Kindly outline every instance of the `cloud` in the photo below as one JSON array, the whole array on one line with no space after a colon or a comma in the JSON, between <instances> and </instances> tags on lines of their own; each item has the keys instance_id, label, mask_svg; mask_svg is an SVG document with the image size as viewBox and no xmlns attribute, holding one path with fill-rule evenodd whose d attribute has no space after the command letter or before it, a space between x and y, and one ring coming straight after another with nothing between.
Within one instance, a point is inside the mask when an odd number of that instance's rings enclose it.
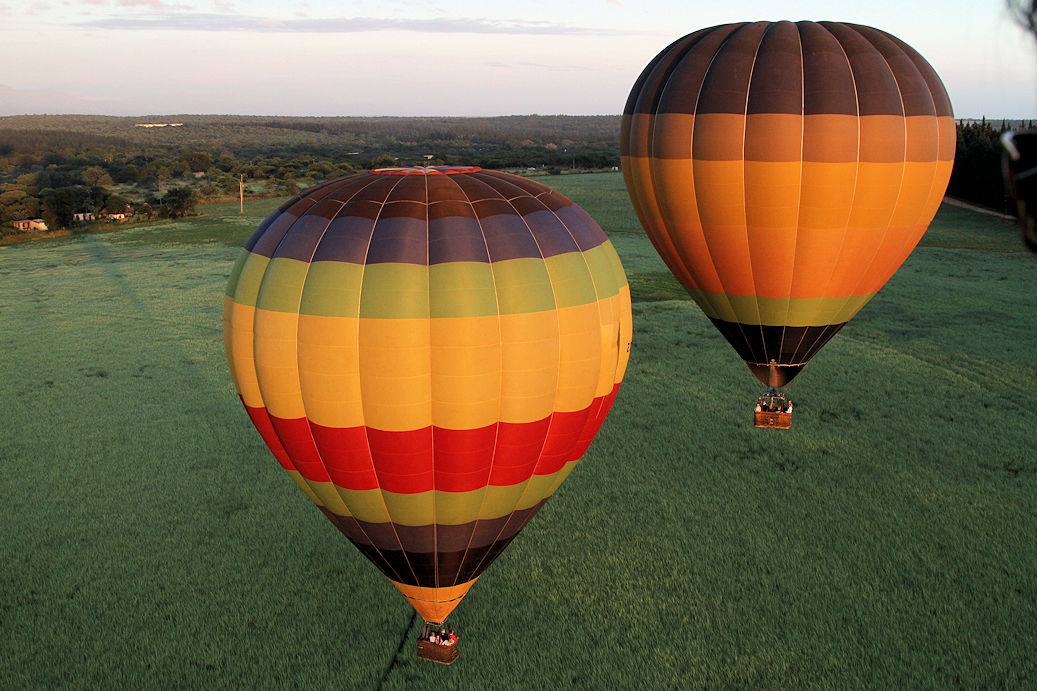
<instances>
[{"instance_id":1,"label":"cloud","mask_svg":"<svg viewBox=\"0 0 1037 691\"><path fill-rule=\"evenodd\" d=\"M52 9L52 5L46 2L36 1L28 5L26 9L26 15L35 15L44 13Z\"/></svg>"},{"instance_id":2,"label":"cloud","mask_svg":"<svg viewBox=\"0 0 1037 691\"><path fill-rule=\"evenodd\" d=\"M115 7L132 8L130 9L141 8L156 10L177 10L190 9L190 6L176 3L170 3L165 0L77 0L83 4L97 6ZM217 3L217 7L223 11L229 11L233 8L228 4L226 6L220 7Z\"/></svg>"},{"instance_id":3,"label":"cloud","mask_svg":"<svg viewBox=\"0 0 1037 691\"><path fill-rule=\"evenodd\" d=\"M165 0L77 0L81 3L87 5L109 7L118 7L134 9L146 9L171 11L191 9L189 5L174 3L170 3ZM229 5L224 7L217 7L223 11L229 11L232 9Z\"/></svg>"},{"instance_id":4,"label":"cloud","mask_svg":"<svg viewBox=\"0 0 1037 691\"><path fill-rule=\"evenodd\" d=\"M636 32L615 29L578 26L531 20L495 20L480 18L378 18L368 17L336 18L303 18L283 19L220 13L182 13L160 16L114 16L85 21L78 24L81 28L95 29L140 31L144 30L271 33L357 33L387 31L458 34L590 35L629 35ZM138 0L143 2L164 0Z\"/></svg>"}]
</instances>

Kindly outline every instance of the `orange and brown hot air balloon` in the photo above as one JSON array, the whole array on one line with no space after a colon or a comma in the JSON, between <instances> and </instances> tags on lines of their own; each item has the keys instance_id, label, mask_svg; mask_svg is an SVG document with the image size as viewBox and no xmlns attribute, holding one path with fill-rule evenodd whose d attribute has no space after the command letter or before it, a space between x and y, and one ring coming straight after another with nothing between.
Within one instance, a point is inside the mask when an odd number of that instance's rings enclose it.
<instances>
[{"instance_id":1,"label":"orange and brown hot air balloon","mask_svg":"<svg viewBox=\"0 0 1037 691\"><path fill-rule=\"evenodd\" d=\"M729 24L700 30L674 42L648 65L634 85L624 112L621 143L624 175L632 202L647 233L666 264L761 382L774 387L784 385L868 302L907 258L937 211L949 179L955 147L955 125L948 95L935 71L923 57L899 39L874 28L844 23L783 21Z\"/></svg>"},{"instance_id":2,"label":"orange and brown hot air balloon","mask_svg":"<svg viewBox=\"0 0 1037 691\"><path fill-rule=\"evenodd\" d=\"M230 278L225 303L225 337L230 368L247 413L278 461L322 512L398 588L427 622L442 623L477 579L557 489L590 444L610 409L625 369L631 337L630 291L618 256L601 228L571 200L530 179L476 168L388 168L355 174L308 190L268 217L251 237Z\"/></svg>"}]
</instances>

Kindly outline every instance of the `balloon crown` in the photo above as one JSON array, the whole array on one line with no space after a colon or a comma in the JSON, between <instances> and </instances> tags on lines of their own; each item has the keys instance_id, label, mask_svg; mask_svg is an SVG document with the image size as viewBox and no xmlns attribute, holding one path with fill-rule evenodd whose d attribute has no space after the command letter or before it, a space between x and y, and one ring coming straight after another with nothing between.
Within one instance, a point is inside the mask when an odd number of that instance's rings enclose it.
<instances>
[{"instance_id":1,"label":"balloon crown","mask_svg":"<svg viewBox=\"0 0 1037 691\"><path fill-rule=\"evenodd\" d=\"M478 172L482 170L480 166L411 166L407 167L387 167L370 170L371 174L388 175L449 175L471 173Z\"/></svg>"}]
</instances>

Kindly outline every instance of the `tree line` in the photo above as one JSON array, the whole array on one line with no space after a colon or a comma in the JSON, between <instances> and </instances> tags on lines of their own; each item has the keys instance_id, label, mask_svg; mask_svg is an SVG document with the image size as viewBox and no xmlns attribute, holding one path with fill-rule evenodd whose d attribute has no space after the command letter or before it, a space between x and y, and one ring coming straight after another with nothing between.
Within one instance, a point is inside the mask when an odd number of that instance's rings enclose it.
<instances>
[{"instance_id":1,"label":"tree line","mask_svg":"<svg viewBox=\"0 0 1037 691\"><path fill-rule=\"evenodd\" d=\"M489 168L556 173L566 169L599 169L619 166L619 116L518 116L487 118L330 118L215 116L175 116L183 127L146 129L135 127L146 119L97 116L16 116L0 118L0 227L10 232L10 220L43 217L52 228L69 227L75 213L117 212L130 206L139 214L176 217L191 213L199 201L237 196L239 177L245 178L249 195L290 195L313 184L365 168L416 164L479 165ZM1010 123L981 121L957 125L956 161L947 192L952 196L994 209L1010 209L1000 173L1001 148L998 139Z\"/></svg>"},{"instance_id":2,"label":"tree line","mask_svg":"<svg viewBox=\"0 0 1037 691\"><path fill-rule=\"evenodd\" d=\"M958 123L957 130L955 161L947 192L950 196L1005 213L1014 213L1014 206L1005 187L1002 174L1002 160L1003 150L1000 140L1001 135L1011 127L1005 119L994 124L984 118L977 122ZM1019 128L1033 128L1033 121L1017 122Z\"/></svg>"}]
</instances>

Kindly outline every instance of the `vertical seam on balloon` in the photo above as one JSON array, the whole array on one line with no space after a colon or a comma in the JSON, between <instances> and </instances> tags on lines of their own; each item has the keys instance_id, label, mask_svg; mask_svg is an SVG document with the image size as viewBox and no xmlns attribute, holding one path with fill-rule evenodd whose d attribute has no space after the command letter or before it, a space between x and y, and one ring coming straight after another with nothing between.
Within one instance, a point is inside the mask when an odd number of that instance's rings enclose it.
<instances>
[{"instance_id":1,"label":"vertical seam on balloon","mask_svg":"<svg viewBox=\"0 0 1037 691\"><path fill-rule=\"evenodd\" d=\"M799 182L800 186L798 198L796 221L794 231L796 235L794 243L786 312L782 325L782 335L779 345L779 362L785 352L784 341L791 312L792 298L792 293L795 283L796 258L798 251L803 194L804 153L805 139L805 91L806 87L805 80L805 58L800 27L795 23L796 32L800 53L801 81L801 140L799 160Z\"/></svg>"},{"instance_id":2,"label":"vertical seam on balloon","mask_svg":"<svg viewBox=\"0 0 1037 691\"><path fill-rule=\"evenodd\" d=\"M431 260L430 255L429 198L428 189L428 174L422 176L425 188L425 194L426 220L425 224L426 236L426 290L428 314L429 370L429 411L431 446L431 452L430 457L432 469L432 520L433 542L433 583L438 592L439 584L438 559L439 548L438 543L437 505L438 501L438 490L436 484L435 461L435 431L436 427L434 414L435 400L433 369L434 360L433 351L432 310L431 302L432 292Z\"/></svg>"},{"instance_id":3,"label":"vertical seam on balloon","mask_svg":"<svg viewBox=\"0 0 1037 691\"><path fill-rule=\"evenodd\" d=\"M559 308L557 296L542 248L523 217L514 206L512 202L508 200L509 204L521 218L539 252L552 294L554 306L552 310L556 318L558 349L558 363L556 367L556 385L552 405L552 411L540 450L537 455L537 459L531 469L530 475L523 483L523 488L518 494L512 509L494 540L490 543L490 547L476 566L473 573L478 575L480 568L492 551L493 547L510 524L529 485L541 460L548 441L557 415L557 400L561 377L562 351L562 339L560 319L558 315Z\"/></svg>"},{"instance_id":4,"label":"vertical seam on balloon","mask_svg":"<svg viewBox=\"0 0 1037 691\"><path fill-rule=\"evenodd\" d=\"M844 46L837 36L824 23L818 22L818 26L828 33L839 47L845 58L853 89L856 107L857 143L856 162L849 208L840 246L824 288L821 292L821 298L825 297L833 281L845 248L847 237L850 232L850 225L856 200L856 194L860 165L861 134L860 105L853 66ZM793 364L805 363L808 358L798 356L809 331L811 325L807 325L793 355L792 360ZM817 340L823 337L826 332L833 325L825 324L818 334L816 334L806 352L810 352Z\"/></svg>"},{"instance_id":5,"label":"vertical seam on balloon","mask_svg":"<svg viewBox=\"0 0 1037 691\"><path fill-rule=\"evenodd\" d=\"M334 221L357 195L376 181L373 179L353 193L340 207L329 221L315 244L308 264L304 274L300 292L299 305L299 321L296 328L296 349L297 373L299 373L300 398L302 402L304 415L313 446L317 456L329 477L332 485L343 504L349 509L348 503L345 499L340 488L331 477L312 429L306 407L305 398L302 394L301 364L298 351L302 301L306 291L306 286L316 253L327 232ZM384 556L380 548L363 527L355 516L348 517L355 522L359 530L371 541L372 546L392 572L399 578L398 572Z\"/></svg>"},{"instance_id":6,"label":"vertical seam on balloon","mask_svg":"<svg viewBox=\"0 0 1037 691\"><path fill-rule=\"evenodd\" d=\"M639 115L646 115L652 122L657 115L654 111L658 102L651 104L646 113L638 113L638 105L645 96L645 85L671 51L691 50L676 46L689 37L685 36L673 42L652 59L635 82L628 97L629 115L624 108L624 119L629 118L629 124L624 135L622 123L620 136L621 158L625 149L628 158L648 158L649 183L653 183L651 172L651 148L642 152L645 156L634 156L633 140L634 118ZM624 178L631 201L637 216L650 242L670 272L674 274L674 267L670 266L669 258L665 256L648 230L648 217L644 210L647 205L644 200L646 196L644 185L634 183L634 177L627 174L627 167L623 166ZM690 275L683 263L678 262L685 271Z\"/></svg>"},{"instance_id":7,"label":"vertical seam on balloon","mask_svg":"<svg viewBox=\"0 0 1037 691\"><path fill-rule=\"evenodd\" d=\"M896 87L901 105L904 134L904 147L899 186L897 196L890 211L890 215L880 240L871 259L861 273L853 290L844 300L842 310L855 298L856 294L872 267L881 250L900 202L906 170L907 156L907 123L903 97L896 75L883 54L868 38L851 25L844 25L848 30L852 31L862 38L875 52L882 60L890 74ZM820 336L811 348L804 355L805 359L810 357L827 341L820 341Z\"/></svg>"},{"instance_id":8,"label":"vertical seam on balloon","mask_svg":"<svg viewBox=\"0 0 1037 691\"><path fill-rule=\"evenodd\" d=\"M746 345L751 356L756 359L756 352L746 335L742 324L739 320L733 305L733 301L724 284L723 278L712 254L704 224L702 224L700 215L700 224L703 228L703 239L708 261L712 264L721 286L721 292L726 300L730 309L734 324ZM731 31L724 39L714 52L703 74L695 100L694 109L695 117L698 117L697 109L705 83L717 57L731 38L751 24L743 23L738 28ZM694 131L692 137L692 184L695 188L694 163ZM696 200L699 195L696 188ZM727 335L722 333L725 339Z\"/></svg>"},{"instance_id":9,"label":"vertical seam on balloon","mask_svg":"<svg viewBox=\"0 0 1037 691\"><path fill-rule=\"evenodd\" d=\"M601 330L603 325L602 318L602 298L597 287L593 272L587 259L584 251L580 248L579 244L565 222L556 212L541 201L536 200L550 213L555 217L562 226L573 241L587 271L595 296L595 303L598 316L598 329L597 338L600 346L601 338ZM604 348L599 349L598 377L600 378L601 369L604 358ZM587 406L592 406L594 401L597 397L597 383L589 405ZM601 229L604 236L605 234L605 242L596 247L602 246L606 243L611 244L603 229ZM615 377L613 373L610 383L614 388L614 381ZM577 439L576 447L579 447L579 439ZM617 351L617 369L618 367L618 349Z\"/></svg>"},{"instance_id":10,"label":"vertical seam on balloon","mask_svg":"<svg viewBox=\"0 0 1037 691\"><path fill-rule=\"evenodd\" d=\"M763 328L759 297L755 282L755 275L753 263L750 238L748 213L749 197L747 182L747 162L745 158L745 153L748 125L748 100L757 58L762 44L773 25L769 24L761 36L755 51L748 78L746 92L746 99L743 116L742 167L743 178L742 182L744 222L745 224L747 257L749 262L749 272L752 285L753 297L756 307L756 314L759 327L764 354L764 362L768 364L770 359L768 354L766 335Z\"/></svg>"},{"instance_id":11,"label":"vertical seam on balloon","mask_svg":"<svg viewBox=\"0 0 1037 691\"><path fill-rule=\"evenodd\" d=\"M388 507L377 471L371 446L368 431L366 415L363 404L363 387L361 375L358 379L358 385L361 391L361 414L364 419L362 427L369 457L371 458L372 470L378 483L378 492L389 521L389 525L400 547L401 553L414 579L415 585L421 585L397 531L394 520ZM361 349L360 336L363 319L361 310L363 285L366 274L367 263L378 221L391 195L396 188L406 177L401 175L400 178L386 194L372 223L372 229L361 270L357 299L358 307L357 351L358 374L362 368L360 364L360 357Z\"/></svg>"},{"instance_id":12,"label":"vertical seam on balloon","mask_svg":"<svg viewBox=\"0 0 1037 691\"><path fill-rule=\"evenodd\" d=\"M939 154L940 125L934 96L928 82L916 63L911 56L895 38L879 30L872 29L890 41L891 45L903 55L918 74L919 80L925 88L933 107L933 123L936 131L935 138L936 152L927 192L925 199L927 205L935 185L940 161ZM925 233L932 218L924 223L923 232L908 251L901 263L897 265L887 279L893 275L910 255ZM926 215L926 206L922 206L917 216L914 225L921 225ZM907 115L905 111L905 128ZM905 142L905 159L907 147ZM905 241L904 246L908 245Z\"/></svg>"},{"instance_id":13,"label":"vertical seam on balloon","mask_svg":"<svg viewBox=\"0 0 1037 691\"><path fill-rule=\"evenodd\" d=\"M592 270L584 252L565 222L555 211L538 199L537 201L543 205L547 211L551 213L559 222L573 241L587 270L595 296L595 303L598 316L598 327L596 336L600 347L599 349L598 380L600 381L602 366L605 356L604 349L601 342L601 331L604 325L602 318L602 297L597 287L595 278ZM604 394L599 401L598 408L593 414L589 412L598 398L597 393L597 382L590 402L585 410L588 410L588 417L597 417L603 404L605 398L610 395L615 386L615 375L618 370L618 365L620 356L621 330L619 321L617 317L616 326L616 344L617 348L616 355L616 360L612 369L612 374L609 381L609 391ZM572 449L570 449L566 456L570 455L574 449L578 449L582 442L582 437L578 436ZM605 237L605 241L594 248L612 244L604 230L604 229L600 229ZM583 454L572 460L577 461L581 458ZM615 314L615 310L613 306L612 312ZM585 419L584 426L588 423ZM559 490L556 486L555 491ZM619 290L616 291L618 296Z\"/></svg>"},{"instance_id":14,"label":"vertical seam on balloon","mask_svg":"<svg viewBox=\"0 0 1037 691\"><path fill-rule=\"evenodd\" d=\"M253 309L252 322L253 369L256 375L256 383L263 405L264 411L268 418L272 418L266 403L266 398L263 394L259 376L258 369L255 365L256 319L259 312L259 298L262 292L264 283L268 276L269 268L277 251L295 226L308 211L339 188L336 187L327 193L316 199L310 196L311 193L324 190L333 184L329 182L310 191L296 195L298 200L309 198L314 202L305 208L307 209L291 223L275 246L271 251L271 255L260 279L256 291L255 305ZM303 476L297 464L290 454L276 425L270 419L271 429L285 451L285 455L308 487L313 491L312 482Z\"/></svg>"},{"instance_id":15,"label":"vertical seam on balloon","mask_svg":"<svg viewBox=\"0 0 1037 691\"><path fill-rule=\"evenodd\" d=\"M683 50L683 54L675 60L663 82L650 112L651 120L651 130L649 138L648 157L648 172L654 196L658 203L659 196L656 181L656 170L654 154L658 119L660 115L659 108L672 81L675 74L683 62L705 38L721 27L707 30L693 42ZM675 234L671 232L670 225L665 214L660 213L660 217L668 239L674 250L675 258L688 276L696 278L693 272L688 269L689 263L673 238ZM689 166L691 173L691 187L694 188L694 159L692 151L694 140L694 124L689 143ZM715 314L720 314L713 302L711 292L703 289L700 285L697 291L707 303ZM712 54L714 58L729 38L737 29L728 34ZM695 102L692 106L692 118L696 117L694 112L702 87L700 83ZM733 308L730 298L722 291L724 298L733 314ZM710 255L710 262L720 283L720 276ZM709 255L709 250L703 229L703 243ZM708 67L703 76L703 82L708 71ZM701 217L698 226L701 228Z\"/></svg>"},{"instance_id":16,"label":"vertical seam on balloon","mask_svg":"<svg viewBox=\"0 0 1037 691\"><path fill-rule=\"evenodd\" d=\"M941 79L932 66L921 54L898 38L889 34L881 32L897 46L909 59L921 75L933 102L937 128L937 147L936 160L937 168L942 161L940 157L940 120L948 115L940 116L936 103L936 94L926 74L931 75L942 93L942 101L945 101L949 112L948 114L953 122L953 107ZM932 193L932 186L935 182L936 177L935 172L930 188L930 196ZM953 163L954 157L953 151L949 162ZM928 72L923 73L922 64ZM940 207L938 203L934 216ZM932 222L932 217L927 224Z\"/></svg>"},{"instance_id":17,"label":"vertical seam on balloon","mask_svg":"<svg viewBox=\"0 0 1037 691\"><path fill-rule=\"evenodd\" d=\"M659 109L665 95L666 90L671 82L675 73L683 62L702 40L710 35L714 29L708 29L687 45L677 49L680 54L671 64L655 97L651 99L648 115L650 119L647 154L648 176L651 187L652 195L656 202L655 206L659 208L659 197L655 171L654 156L656 135L660 113ZM674 250L674 258L685 274L694 279L694 273L688 269L689 265L674 239L665 215L660 207L659 219L662 223L667 239ZM698 289L713 311L717 312L708 296L708 291ZM692 186L694 174L694 162L691 158L689 148L689 166L692 171ZM643 83L639 99L643 93Z\"/></svg>"},{"instance_id":18,"label":"vertical seam on balloon","mask_svg":"<svg viewBox=\"0 0 1037 691\"><path fill-rule=\"evenodd\" d=\"M313 483L302 474L297 463L288 450L283 438L273 421L262 392L258 368L255 364L256 322L259 311L259 298L262 293L264 283L267 279L270 266L279 248L285 241L295 226L311 208L330 195L334 190L315 199L311 194L325 189L334 183L329 182L295 196L293 203L309 198L312 202L303 213L294 219L271 251L271 255L256 288L256 294L252 317L253 370L256 376L256 386L263 404L264 412L270 422L270 428L282 448L285 452L285 456L289 461L302 480L319 499L319 495L313 490ZM324 508L322 502L319 508Z\"/></svg>"},{"instance_id":19,"label":"vertical seam on balloon","mask_svg":"<svg viewBox=\"0 0 1037 691\"><path fill-rule=\"evenodd\" d=\"M485 505L486 498L496 456L502 421L503 396L504 348L499 299L493 267L493 263L484 229L472 202L466 191L451 177L452 181L464 197L470 207L481 234L486 252L487 264L494 290L495 303L497 308L498 343L500 355L499 387L498 392L498 410L496 422L494 443L487 475L486 482L475 518L471 535L459 563L452 585L456 586L476 533L478 529L479 517Z\"/></svg>"}]
</instances>

